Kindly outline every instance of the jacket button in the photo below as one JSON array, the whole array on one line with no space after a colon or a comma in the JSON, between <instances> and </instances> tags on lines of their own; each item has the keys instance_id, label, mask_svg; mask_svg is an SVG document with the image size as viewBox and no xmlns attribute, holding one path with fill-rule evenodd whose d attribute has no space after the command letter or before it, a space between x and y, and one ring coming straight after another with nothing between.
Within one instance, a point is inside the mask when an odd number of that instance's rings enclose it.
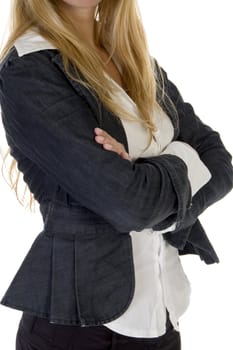
<instances>
[{"instance_id":1,"label":"jacket button","mask_svg":"<svg viewBox=\"0 0 233 350\"><path fill-rule=\"evenodd\" d=\"M85 319L81 318L80 317L81 327L85 327L86 326L85 323Z\"/></svg>"},{"instance_id":2,"label":"jacket button","mask_svg":"<svg viewBox=\"0 0 233 350\"><path fill-rule=\"evenodd\" d=\"M188 208L189 209L192 207L193 203L191 202Z\"/></svg>"}]
</instances>

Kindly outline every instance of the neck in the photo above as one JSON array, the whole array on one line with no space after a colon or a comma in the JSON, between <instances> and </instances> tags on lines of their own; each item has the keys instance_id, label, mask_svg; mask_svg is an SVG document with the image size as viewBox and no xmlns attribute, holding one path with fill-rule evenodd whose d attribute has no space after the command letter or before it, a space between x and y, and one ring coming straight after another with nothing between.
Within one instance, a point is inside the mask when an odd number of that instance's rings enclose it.
<instances>
[{"instance_id":1,"label":"neck","mask_svg":"<svg viewBox=\"0 0 233 350\"><path fill-rule=\"evenodd\" d=\"M77 7L69 5L64 2L61 2L60 7L61 5L62 10L68 15L78 32L81 36L91 47L96 48L96 46L94 40L94 23L95 19L94 19L96 8L97 7Z\"/></svg>"}]
</instances>

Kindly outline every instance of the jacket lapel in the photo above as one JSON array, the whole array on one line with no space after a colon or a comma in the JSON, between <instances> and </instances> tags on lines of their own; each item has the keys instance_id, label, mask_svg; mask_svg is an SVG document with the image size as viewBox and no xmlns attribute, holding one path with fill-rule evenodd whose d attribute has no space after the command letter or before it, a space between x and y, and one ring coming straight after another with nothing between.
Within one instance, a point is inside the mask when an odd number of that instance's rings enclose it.
<instances>
[{"instance_id":1,"label":"jacket lapel","mask_svg":"<svg viewBox=\"0 0 233 350\"><path fill-rule=\"evenodd\" d=\"M94 91L93 92L96 97L93 96L85 87L69 77L66 72L62 60L62 58L59 52L52 55L51 61L60 69L74 89L78 94L84 97L92 110L98 123L99 127L106 131L113 137L117 139L117 141L123 144L127 152L129 152L129 148L126 134L122 123L120 118L109 111L105 108L102 103L96 95ZM85 80L81 73L80 74L83 80ZM74 72L71 67L72 74Z\"/></svg>"}]
</instances>

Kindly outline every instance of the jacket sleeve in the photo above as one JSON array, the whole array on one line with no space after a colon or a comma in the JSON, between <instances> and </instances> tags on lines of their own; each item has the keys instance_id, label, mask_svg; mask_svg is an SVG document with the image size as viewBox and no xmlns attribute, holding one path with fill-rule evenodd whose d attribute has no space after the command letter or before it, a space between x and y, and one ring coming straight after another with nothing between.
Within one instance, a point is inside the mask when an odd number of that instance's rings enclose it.
<instances>
[{"instance_id":1,"label":"jacket sleeve","mask_svg":"<svg viewBox=\"0 0 233 350\"><path fill-rule=\"evenodd\" d=\"M99 126L92 110L84 98L74 90L61 72L51 63L33 59L27 55L21 58L17 58L2 68L0 76L0 98L3 123L8 140L12 142L33 162L43 171L50 176L81 205L93 211L103 217L119 231L141 230L152 226L170 216L179 224L183 219L191 200L191 188L187 173L187 166L179 157L172 155L167 155L145 158L139 158L133 163L120 157L117 153L107 151L94 140L94 128Z\"/></svg>"},{"instance_id":2,"label":"jacket sleeve","mask_svg":"<svg viewBox=\"0 0 233 350\"><path fill-rule=\"evenodd\" d=\"M192 197L210 180L211 174L205 164L201 160L196 150L187 143L182 141L173 141L159 154L173 154L183 159L187 166L188 170L188 175L191 186L192 193ZM164 233L174 231L176 228L176 222L165 229L155 231L158 233Z\"/></svg>"},{"instance_id":3,"label":"jacket sleeve","mask_svg":"<svg viewBox=\"0 0 233 350\"><path fill-rule=\"evenodd\" d=\"M196 114L191 104L184 101L176 85L168 79L167 73L161 68L163 75L166 95L168 95L175 106L178 113L179 121L179 134L177 140L179 140L187 143L197 151L201 160L207 167L211 174L211 179L193 196L191 208L187 211L181 224L172 233L186 228L194 224L201 213L211 205L219 200L232 190L233 186L233 175L232 156L225 147L219 133L201 120ZM165 226L166 222L166 218L164 221L155 226L155 229ZM169 238L169 233L165 235Z\"/></svg>"}]
</instances>

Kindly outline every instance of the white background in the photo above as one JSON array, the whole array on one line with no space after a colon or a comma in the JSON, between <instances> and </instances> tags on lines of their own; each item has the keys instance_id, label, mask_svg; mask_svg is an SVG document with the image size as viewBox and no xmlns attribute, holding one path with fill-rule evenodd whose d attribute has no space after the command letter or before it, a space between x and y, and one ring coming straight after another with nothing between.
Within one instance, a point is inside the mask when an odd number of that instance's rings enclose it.
<instances>
[{"instance_id":1,"label":"white background","mask_svg":"<svg viewBox=\"0 0 233 350\"><path fill-rule=\"evenodd\" d=\"M193 1L185 0L143 0L139 1L144 24L147 34L151 54L158 59L159 63L167 72L169 77L178 87L184 99L192 104L198 116L206 123L219 132L227 149L233 154L232 129L232 85L233 73L232 64L233 60L232 41L233 26L230 0L197 0ZM220 259L220 264L207 265L195 255L182 256L181 260L192 287L191 303L188 309L180 319L180 328L182 340L182 350L215 350L232 348L232 321L230 317L233 310L232 261L233 232L231 227L232 201L232 192L224 198L210 207L199 217ZM34 215L19 205L14 193L0 175L0 208L1 212L0 239L0 298L3 295L35 238L42 228L42 220L38 211ZM0 347L7 350L14 349L14 337L22 312L0 305ZM2 40L5 29L10 3L0 0L0 35ZM2 125L0 125L1 147L4 152L7 148Z\"/></svg>"}]
</instances>

